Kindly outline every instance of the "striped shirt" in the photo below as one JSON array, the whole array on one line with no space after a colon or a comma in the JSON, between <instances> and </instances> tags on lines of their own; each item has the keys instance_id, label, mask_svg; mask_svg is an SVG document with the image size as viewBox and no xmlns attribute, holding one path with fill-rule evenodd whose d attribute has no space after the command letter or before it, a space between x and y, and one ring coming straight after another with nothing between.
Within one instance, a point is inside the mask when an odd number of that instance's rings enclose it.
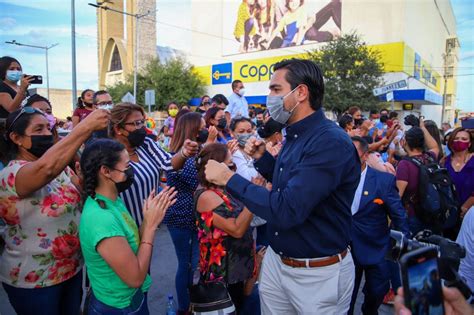
<instances>
[{"instance_id":1,"label":"striped shirt","mask_svg":"<svg viewBox=\"0 0 474 315\"><path fill-rule=\"evenodd\" d=\"M144 201L149 195L154 188L158 193L160 178L160 173L163 171L168 171L172 170L171 160L172 156L166 152L155 142L149 138L145 138L144 144L137 148L136 152L139 158L139 162L137 163L130 160L130 164L134 172L134 181L131 187L120 194L121 199L123 200L128 210L139 227L143 220L143 215L142 210Z\"/></svg>"}]
</instances>

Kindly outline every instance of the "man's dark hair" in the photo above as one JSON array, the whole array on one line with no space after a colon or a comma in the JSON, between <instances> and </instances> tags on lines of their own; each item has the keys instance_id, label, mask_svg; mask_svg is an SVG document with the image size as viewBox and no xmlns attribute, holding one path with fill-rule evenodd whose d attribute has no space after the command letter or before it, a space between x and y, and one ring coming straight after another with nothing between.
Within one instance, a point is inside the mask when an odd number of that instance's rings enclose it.
<instances>
[{"instance_id":1,"label":"man's dark hair","mask_svg":"<svg viewBox=\"0 0 474 315\"><path fill-rule=\"evenodd\" d=\"M351 137L351 138L353 142L358 142L361 149L363 153L365 153L369 151L369 143L363 138L359 136L358 136Z\"/></svg>"},{"instance_id":2,"label":"man's dark hair","mask_svg":"<svg viewBox=\"0 0 474 315\"><path fill-rule=\"evenodd\" d=\"M240 80L234 80L231 85L233 91L234 90L235 90L238 84L243 82Z\"/></svg>"},{"instance_id":3,"label":"man's dark hair","mask_svg":"<svg viewBox=\"0 0 474 315\"><path fill-rule=\"evenodd\" d=\"M101 95L110 94L105 90L98 90L100 91L96 91L93 96L93 103L96 104L97 104L97 97Z\"/></svg>"},{"instance_id":4,"label":"man's dark hair","mask_svg":"<svg viewBox=\"0 0 474 315\"><path fill-rule=\"evenodd\" d=\"M239 123L243 122L247 122L251 124L252 126L252 121L248 118L240 116L237 117L231 120L230 126L230 130L235 131L236 128Z\"/></svg>"},{"instance_id":5,"label":"man's dark hair","mask_svg":"<svg viewBox=\"0 0 474 315\"><path fill-rule=\"evenodd\" d=\"M6 74L7 71L11 64L11 63L15 62L19 64L20 66L20 68L22 68L21 65L18 60L12 57L6 56L4 56L0 58L0 80L5 80Z\"/></svg>"},{"instance_id":6,"label":"man's dark hair","mask_svg":"<svg viewBox=\"0 0 474 315\"><path fill-rule=\"evenodd\" d=\"M389 113L389 110L385 108L381 109L379 113L381 114L381 113L385 111L385 112Z\"/></svg>"},{"instance_id":7,"label":"man's dark hair","mask_svg":"<svg viewBox=\"0 0 474 315\"><path fill-rule=\"evenodd\" d=\"M339 120L338 123L341 128L345 129L346 127L349 123L353 122L353 118L352 116L348 114L344 114Z\"/></svg>"},{"instance_id":8,"label":"man's dark hair","mask_svg":"<svg viewBox=\"0 0 474 315\"><path fill-rule=\"evenodd\" d=\"M222 94L216 94L212 99L211 103L222 104L222 103L226 105L226 107L229 103L229 102L226 97Z\"/></svg>"},{"instance_id":9,"label":"man's dark hair","mask_svg":"<svg viewBox=\"0 0 474 315\"><path fill-rule=\"evenodd\" d=\"M322 106L324 94L324 82L321 70L315 63L309 60L299 59L289 59L276 63L274 66L274 72L285 68L287 71L285 78L290 85L292 90L296 88L299 85L303 84L307 86L309 93L309 102L312 109L317 110L321 108Z\"/></svg>"},{"instance_id":10,"label":"man's dark hair","mask_svg":"<svg viewBox=\"0 0 474 315\"><path fill-rule=\"evenodd\" d=\"M34 103L43 101L46 102L52 109L52 106L49 100L46 98L38 94L33 94L33 95L28 97L27 100L26 104L23 106L32 106Z\"/></svg>"},{"instance_id":11,"label":"man's dark hair","mask_svg":"<svg viewBox=\"0 0 474 315\"><path fill-rule=\"evenodd\" d=\"M424 134L421 128L416 126L409 129L409 130L405 132L405 139L410 149L417 149L424 150L425 144Z\"/></svg>"},{"instance_id":12,"label":"man's dark hair","mask_svg":"<svg viewBox=\"0 0 474 315\"><path fill-rule=\"evenodd\" d=\"M398 117L398 113L394 111L391 111L389 114L389 119L397 119Z\"/></svg>"},{"instance_id":13,"label":"man's dark hair","mask_svg":"<svg viewBox=\"0 0 474 315\"><path fill-rule=\"evenodd\" d=\"M372 109L371 111L370 109L370 115L378 114L379 113L376 109Z\"/></svg>"}]
</instances>

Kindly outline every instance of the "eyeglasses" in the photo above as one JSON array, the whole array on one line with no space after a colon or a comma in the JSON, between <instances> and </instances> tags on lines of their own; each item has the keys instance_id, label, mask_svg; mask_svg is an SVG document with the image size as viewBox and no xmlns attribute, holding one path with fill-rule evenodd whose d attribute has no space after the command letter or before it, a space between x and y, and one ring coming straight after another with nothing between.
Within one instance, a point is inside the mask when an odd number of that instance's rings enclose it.
<instances>
[{"instance_id":1,"label":"eyeglasses","mask_svg":"<svg viewBox=\"0 0 474 315\"><path fill-rule=\"evenodd\" d=\"M136 127L136 128L140 128L144 126L146 121L143 119L141 120L137 120L132 122L124 123L124 125L132 125Z\"/></svg>"},{"instance_id":2,"label":"eyeglasses","mask_svg":"<svg viewBox=\"0 0 474 315\"><path fill-rule=\"evenodd\" d=\"M10 132L13 128L15 124L22 115L26 113L27 114L32 114L36 113L40 114L44 116L44 113L41 111L37 109L30 106L26 106L28 107L23 107L21 111L18 114L13 120L8 129L8 132Z\"/></svg>"}]
</instances>

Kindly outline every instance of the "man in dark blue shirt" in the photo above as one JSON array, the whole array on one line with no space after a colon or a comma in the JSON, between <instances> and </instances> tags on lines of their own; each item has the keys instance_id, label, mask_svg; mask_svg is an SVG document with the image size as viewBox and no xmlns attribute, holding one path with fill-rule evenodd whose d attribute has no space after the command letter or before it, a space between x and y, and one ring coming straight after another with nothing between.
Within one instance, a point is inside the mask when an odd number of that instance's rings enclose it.
<instances>
[{"instance_id":1,"label":"man in dark blue shirt","mask_svg":"<svg viewBox=\"0 0 474 315\"><path fill-rule=\"evenodd\" d=\"M255 185L229 170L225 164L209 161L206 168L206 176L209 181L226 188L234 196L243 202L251 212L268 221L269 246L261 270L260 289L263 314L313 313L318 314L345 314L349 308L354 279L354 265L348 248L352 223L351 206L360 175L360 164L357 153L348 135L334 123L326 118L321 108L324 94L323 78L319 67L309 60L292 59L276 63L270 85L270 94L267 99L267 107L273 119L286 125L286 142L276 161L266 150L263 141L251 139L247 142L246 152L255 159L255 168L274 185L271 191Z\"/></svg>"}]
</instances>

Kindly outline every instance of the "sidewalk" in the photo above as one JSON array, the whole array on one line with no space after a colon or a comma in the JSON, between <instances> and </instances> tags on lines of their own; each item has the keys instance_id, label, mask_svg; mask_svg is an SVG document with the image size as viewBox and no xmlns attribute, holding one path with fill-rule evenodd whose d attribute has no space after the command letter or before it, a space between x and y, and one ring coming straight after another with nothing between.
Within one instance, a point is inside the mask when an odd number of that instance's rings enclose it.
<instances>
[{"instance_id":1,"label":"sidewalk","mask_svg":"<svg viewBox=\"0 0 474 315\"><path fill-rule=\"evenodd\" d=\"M174 280L177 267L177 260L173 245L167 229L163 226L156 234L154 249L151 268L151 274L153 281L149 294L149 304L150 314L154 315L165 314L168 294L172 294L176 299ZM16 315L9 303L5 292L0 285L0 315ZM393 314L393 308L388 306L383 305L379 310L379 315L389 315ZM360 309L362 294L360 291L356 309ZM355 313L359 315L360 311Z\"/></svg>"}]
</instances>

